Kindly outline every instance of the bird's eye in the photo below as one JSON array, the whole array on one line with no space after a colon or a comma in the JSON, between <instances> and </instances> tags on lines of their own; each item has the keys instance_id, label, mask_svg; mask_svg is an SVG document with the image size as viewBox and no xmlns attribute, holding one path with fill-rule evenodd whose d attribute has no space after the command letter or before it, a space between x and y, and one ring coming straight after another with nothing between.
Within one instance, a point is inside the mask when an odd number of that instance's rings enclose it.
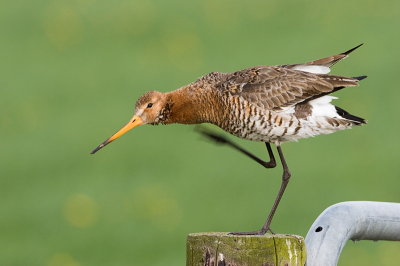
<instances>
[{"instance_id":1,"label":"bird's eye","mask_svg":"<svg viewBox=\"0 0 400 266\"><path fill-rule=\"evenodd\" d=\"M151 108L153 105L153 103L148 103L147 108Z\"/></svg>"}]
</instances>

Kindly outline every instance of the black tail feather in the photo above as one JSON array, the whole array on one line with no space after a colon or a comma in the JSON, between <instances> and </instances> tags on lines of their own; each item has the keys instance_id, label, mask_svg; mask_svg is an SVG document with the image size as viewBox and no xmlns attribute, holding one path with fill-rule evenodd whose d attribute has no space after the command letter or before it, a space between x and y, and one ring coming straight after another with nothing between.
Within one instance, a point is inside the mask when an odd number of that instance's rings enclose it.
<instances>
[{"instance_id":1,"label":"black tail feather","mask_svg":"<svg viewBox=\"0 0 400 266\"><path fill-rule=\"evenodd\" d=\"M336 112L342 117L353 122L357 125L365 124L368 122L365 119L352 115L346 111L336 106L335 105Z\"/></svg>"},{"instance_id":2,"label":"black tail feather","mask_svg":"<svg viewBox=\"0 0 400 266\"><path fill-rule=\"evenodd\" d=\"M349 54L358 48L363 45L363 43L359 45L341 54L349 55L347 54Z\"/></svg>"},{"instance_id":3,"label":"black tail feather","mask_svg":"<svg viewBox=\"0 0 400 266\"><path fill-rule=\"evenodd\" d=\"M368 77L366 76L361 76L357 77L352 77L352 78L357 80L360 81Z\"/></svg>"}]
</instances>

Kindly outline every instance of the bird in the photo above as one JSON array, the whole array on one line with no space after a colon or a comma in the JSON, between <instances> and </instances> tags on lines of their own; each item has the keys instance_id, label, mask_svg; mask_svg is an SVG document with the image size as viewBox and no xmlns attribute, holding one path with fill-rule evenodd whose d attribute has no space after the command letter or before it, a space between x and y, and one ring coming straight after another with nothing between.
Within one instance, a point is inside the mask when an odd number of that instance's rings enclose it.
<instances>
[{"instance_id":1,"label":"bird","mask_svg":"<svg viewBox=\"0 0 400 266\"><path fill-rule=\"evenodd\" d=\"M359 86L358 82L366 78L366 76L348 77L328 74L332 66L344 59L363 43L345 52L305 63L269 66L257 66L230 73L212 72L199 78L194 82L173 91L164 93L156 91L148 91L137 100L133 118L122 128L92 151L92 155L128 131L140 125L148 124L152 125L177 123L190 125L206 123L210 123L239 138L252 141L264 142L269 153L269 161L262 160L223 136L201 129L200 132L220 143L229 145L257 162L266 168L274 168L277 164L270 144L276 145L283 169L281 186L275 201L266 221L260 230L245 232L233 232L234 235L264 235L269 231L274 234L270 226L273 217L291 176L290 172L281 148L283 143L320 135L331 133L368 123L365 119L358 117L331 103L336 97L330 95L346 87Z\"/></svg>"}]
</instances>

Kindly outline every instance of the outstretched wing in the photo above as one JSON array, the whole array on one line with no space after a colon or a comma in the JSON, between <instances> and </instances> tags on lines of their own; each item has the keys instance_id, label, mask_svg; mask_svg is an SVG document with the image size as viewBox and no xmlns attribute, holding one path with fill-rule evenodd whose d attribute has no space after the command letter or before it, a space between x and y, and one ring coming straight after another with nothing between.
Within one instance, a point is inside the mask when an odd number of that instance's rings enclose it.
<instances>
[{"instance_id":1,"label":"outstretched wing","mask_svg":"<svg viewBox=\"0 0 400 266\"><path fill-rule=\"evenodd\" d=\"M316 60L311 61L306 63L298 64L280 65L277 67L287 68L297 70L320 74L326 74L330 72L330 67L349 56L349 54L364 44L361 44L345 52L331 56Z\"/></svg>"},{"instance_id":2,"label":"outstretched wing","mask_svg":"<svg viewBox=\"0 0 400 266\"><path fill-rule=\"evenodd\" d=\"M286 107L292 106L298 103L306 100L310 98L315 98L319 95L326 95L335 91L335 88L341 88L349 86L358 86L358 79L332 75L320 74L316 74L274 66L270 67L266 66L259 66L228 74L226 80L220 85L222 90L229 93L233 96L238 96L242 97L246 100L263 108L272 110L281 110Z\"/></svg>"}]
</instances>

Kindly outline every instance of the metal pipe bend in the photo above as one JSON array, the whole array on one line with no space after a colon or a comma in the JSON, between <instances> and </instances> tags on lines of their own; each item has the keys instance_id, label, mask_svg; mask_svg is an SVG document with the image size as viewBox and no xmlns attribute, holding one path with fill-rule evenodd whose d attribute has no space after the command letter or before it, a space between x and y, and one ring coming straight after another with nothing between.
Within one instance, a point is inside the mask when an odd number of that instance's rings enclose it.
<instances>
[{"instance_id":1,"label":"metal pipe bend","mask_svg":"<svg viewBox=\"0 0 400 266\"><path fill-rule=\"evenodd\" d=\"M344 246L348 240L358 241L361 240L371 240L376 241L381 240L396 241L400 241L400 203L373 202L363 201L357 201L355 202L344 202L333 205L324 210L315 221L311 227L306 237L305 242L307 250L307 266L336 266Z\"/></svg>"}]
</instances>

